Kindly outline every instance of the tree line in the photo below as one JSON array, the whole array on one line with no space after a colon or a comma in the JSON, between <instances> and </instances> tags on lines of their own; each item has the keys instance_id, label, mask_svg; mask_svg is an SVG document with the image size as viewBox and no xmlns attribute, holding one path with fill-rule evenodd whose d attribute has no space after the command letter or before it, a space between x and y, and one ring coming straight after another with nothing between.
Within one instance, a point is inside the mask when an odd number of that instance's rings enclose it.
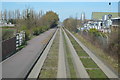
<instances>
[{"instance_id":1,"label":"tree line","mask_svg":"<svg viewBox=\"0 0 120 80\"><path fill-rule=\"evenodd\" d=\"M74 18L70 17L70 18L65 19L63 22L64 27L73 32L77 32L77 29L80 25L81 27L81 21L76 18Z\"/></svg>"},{"instance_id":2,"label":"tree line","mask_svg":"<svg viewBox=\"0 0 120 80\"><path fill-rule=\"evenodd\" d=\"M11 11L10 9L9 11L7 10L1 11L0 13L2 16L2 20L8 22L6 23L10 23L15 24L15 26L17 30L18 33L20 31L23 30L26 32L26 39L28 39L33 35L38 35L43 32L51 28L53 28L57 26L59 19L59 18L58 14L52 11L49 11L45 13L41 10L37 12L33 9L32 8L29 8L25 9L21 11L19 9L17 10Z\"/></svg>"}]
</instances>

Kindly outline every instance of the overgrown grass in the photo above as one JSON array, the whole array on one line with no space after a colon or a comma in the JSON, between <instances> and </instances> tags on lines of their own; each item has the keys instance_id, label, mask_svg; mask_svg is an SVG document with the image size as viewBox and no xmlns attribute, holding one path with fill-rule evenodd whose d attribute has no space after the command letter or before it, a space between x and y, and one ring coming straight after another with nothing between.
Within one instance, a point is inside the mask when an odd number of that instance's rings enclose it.
<instances>
[{"instance_id":1,"label":"overgrown grass","mask_svg":"<svg viewBox=\"0 0 120 80\"><path fill-rule=\"evenodd\" d=\"M13 37L16 30L15 28L2 28L2 40L5 40L10 38Z\"/></svg>"},{"instance_id":2,"label":"overgrown grass","mask_svg":"<svg viewBox=\"0 0 120 80\"><path fill-rule=\"evenodd\" d=\"M67 68L69 68L70 74L70 78L77 78L76 73L72 59L72 57L70 51L68 47L67 40L66 42L65 36L63 32L64 31L62 31L64 43L65 49L65 53L67 58L68 64Z\"/></svg>"},{"instance_id":3,"label":"overgrown grass","mask_svg":"<svg viewBox=\"0 0 120 80\"><path fill-rule=\"evenodd\" d=\"M90 43L80 35L77 33L72 33L86 46L94 53L98 56L102 58L104 61L104 62L108 62L107 63L110 67L116 71L118 71L118 61L115 60L104 52L103 51L102 49L98 48L97 48L93 45Z\"/></svg>"},{"instance_id":4,"label":"overgrown grass","mask_svg":"<svg viewBox=\"0 0 120 80\"><path fill-rule=\"evenodd\" d=\"M40 73L39 78L56 78L57 76L57 72L58 62L58 58L59 44L59 30L55 38L55 40L54 40L49 52L44 64Z\"/></svg>"}]
</instances>

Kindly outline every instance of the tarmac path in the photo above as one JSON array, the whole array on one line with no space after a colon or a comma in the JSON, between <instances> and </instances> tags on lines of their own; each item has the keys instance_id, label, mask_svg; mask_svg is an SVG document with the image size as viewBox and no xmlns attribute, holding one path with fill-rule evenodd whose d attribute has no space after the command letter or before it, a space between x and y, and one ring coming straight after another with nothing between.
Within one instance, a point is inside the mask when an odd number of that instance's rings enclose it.
<instances>
[{"instance_id":1,"label":"tarmac path","mask_svg":"<svg viewBox=\"0 0 120 80\"><path fill-rule=\"evenodd\" d=\"M57 29L51 29L43 33L29 41L28 40L28 45L26 47L19 51L15 54L2 62L2 78L25 78L27 74L37 59L41 53L43 49L52 35L55 31Z\"/></svg>"},{"instance_id":2,"label":"tarmac path","mask_svg":"<svg viewBox=\"0 0 120 80\"><path fill-rule=\"evenodd\" d=\"M39 74L41 71L46 58L47 58L47 56L49 52L55 38L58 31L58 28L55 33L49 42L47 46L43 52L41 56L37 61L37 62L34 66L34 68L32 68L31 73L30 71L28 78L27 76L27 80L31 79L29 78L33 78L37 79L39 75Z\"/></svg>"}]
</instances>

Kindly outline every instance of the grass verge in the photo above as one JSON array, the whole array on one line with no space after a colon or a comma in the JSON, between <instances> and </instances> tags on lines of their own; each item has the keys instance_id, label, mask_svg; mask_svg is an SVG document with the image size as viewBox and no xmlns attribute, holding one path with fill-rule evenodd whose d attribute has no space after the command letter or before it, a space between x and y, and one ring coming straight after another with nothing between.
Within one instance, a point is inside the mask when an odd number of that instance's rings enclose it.
<instances>
[{"instance_id":1,"label":"grass verge","mask_svg":"<svg viewBox=\"0 0 120 80\"><path fill-rule=\"evenodd\" d=\"M79 57L86 56L84 57L88 57L88 55L79 45L72 37L68 32L66 32L68 36L69 37L71 42L73 45L73 46L75 49Z\"/></svg>"},{"instance_id":2,"label":"grass verge","mask_svg":"<svg viewBox=\"0 0 120 80\"><path fill-rule=\"evenodd\" d=\"M107 76L102 72L103 71L99 69L95 69L93 70L87 70L88 73L91 78L104 78L102 79L100 80L106 80Z\"/></svg>"},{"instance_id":3,"label":"grass verge","mask_svg":"<svg viewBox=\"0 0 120 80\"><path fill-rule=\"evenodd\" d=\"M118 61L115 60L104 52L103 51L102 49L98 48L97 48L93 45L90 43L80 35L77 33L72 33L86 46L94 53L96 54L94 55L100 56L98 57L102 58L103 61L106 62L105 64L109 65L113 70L118 71Z\"/></svg>"},{"instance_id":4,"label":"grass verge","mask_svg":"<svg viewBox=\"0 0 120 80\"><path fill-rule=\"evenodd\" d=\"M58 61L58 57L59 43L59 31L58 31L52 45L49 52L44 64L40 73L39 78L56 78L57 77L57 73Z\"/></svg>"},{"instance_id":5,"label":"grass verge","mask_svg":"<svg viewBox=\"0 0 120 80\"><path fill-rule=\"evenodd\" d=\"M83 64L85 67L86 68L98 68L98 67L95 63L91 58L81 58L81 60Z\"/></svg>"}]
</instances>

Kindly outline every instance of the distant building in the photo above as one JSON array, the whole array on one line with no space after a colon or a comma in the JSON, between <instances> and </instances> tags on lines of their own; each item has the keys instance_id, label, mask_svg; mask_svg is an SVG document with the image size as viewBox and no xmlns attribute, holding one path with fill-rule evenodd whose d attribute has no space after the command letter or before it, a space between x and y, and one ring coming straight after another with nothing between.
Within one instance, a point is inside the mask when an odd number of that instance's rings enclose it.
<instances>
[{"instance_id":1,"label":"distant building","mask_svg":"<svg viewBox=\"0 0 120 80\"><path fill-rule=\"evenodd\" d=\"M112 19L112 26L119 26L120 24L120 17L116 18L112 18L111 21Z\"/></svg>"},{"instance_id":2,"label":"distant building","mask_svg":"<svg viewBox=\"0 0 120 80\"><path fill-rule=\"evenodd\" d=\"M105 32L111 32L111 29L114 29L110 27L116 27L116 25L119 26L117 25L119 21L118 21L120 17L119 16L117 12L93 12L92 15L92 20L100 20L103 22L99 24L101 24L101 28L100 31Z\"/></svg>"},{"instance_id":3,"label":"distant building","mask_svg":"<svg viewBox=\"0 0 120 80\"><path fill-rule=\"evenodd\" d=\"M114 18L110 19L112 20L112 25L111 30L118 30L118 29L120 26L120 17L118 18Z\"/></svg>"},{"instance_id":4,"label":"distant building","mask_svg":"<svg viewBox=\"0 0 120 80\"><path fill-rule=\"evenodd\" d=\"M112 16L112 18L116 18L119 17L118 12L92 12L92 20L102 20L103 16L111 14Z\"/></svg>"},{"instance_id":5,"label":"distant building","mask_svg":"<svg viewBox=\"0 0 120 80\"><path fill-rule=\"evenodd\" d=\"M94 28L98 30L99 31L107 33L108 32L109 33L113 30L117 30L117 29L120 25L120 16L119 18L118 13L106 12L93 12L92 15L92 19L84 22L83 25L83 27L78 30L88 30L92 28ZM84 15L83 13L81 16L83 19L80 20L84 20Z\"/></svg>"},{"instance_id":6,"label":"distant building","mask_svg":"<svg viewBox=\"0 0 120 80\"><path fill-rule=\"evenodd\" d=\"M81 14L81 21L84 21L85 19L85 13L83 11Z\"/></svg>"},{"instance_id":7,"label":"distant building","mask_svg":"<svg viewBox=\"0 0 120 80\"><path fill-rule=\"evenodd\" d=\"M84 26L85 20L85 13L83 11L81 14L81 20L80 18L81 22L81 25Z\"/></svg>"},{"instance_id":8,"label":"distant building","mask_svg":"<svg viewBox=\"0 0 120 80\"><path fill-rule=\"evenodd\" d=\"M16 25L9 23L8 23L4 20L0 20L0 27L5 26L11 26L11 27Z\"/></svg>"}]
</instances>

